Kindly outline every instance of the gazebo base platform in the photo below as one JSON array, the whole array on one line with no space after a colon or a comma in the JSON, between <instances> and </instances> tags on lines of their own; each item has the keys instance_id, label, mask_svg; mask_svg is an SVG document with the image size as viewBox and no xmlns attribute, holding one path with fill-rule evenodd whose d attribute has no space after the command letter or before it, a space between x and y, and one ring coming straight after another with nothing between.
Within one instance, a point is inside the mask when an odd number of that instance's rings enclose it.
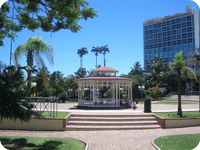
<instances>
[{"instance_id":1,"label":"gazebo base platform","mask_svg":"<svg viewBox=\"0 0 200 150\"><path fill-rule=\"evenodd\" d=\"M88 105L77 105L77 108L80 109L90 109L99 110L97 109L102 110L110 110L123 109L127 109L132 107L128 106L102 106Z\"/></svg>"}]
</instances>

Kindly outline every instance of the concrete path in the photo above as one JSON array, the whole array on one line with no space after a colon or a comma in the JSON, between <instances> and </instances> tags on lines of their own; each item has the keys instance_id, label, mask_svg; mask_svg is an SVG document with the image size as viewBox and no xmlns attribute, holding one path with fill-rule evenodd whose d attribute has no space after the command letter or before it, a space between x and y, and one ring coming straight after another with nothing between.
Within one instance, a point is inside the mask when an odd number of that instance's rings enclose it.
<instances>
[{"instance_id":1,"label":"concrete path","mask_svg":"<svg viewBox=\"0 0 200 150\"><path fill-rule=\"evenodd\" d=\"M53 137L72 138L79 139L85 142L89 145L88 149L91 150L155 150L155 148L152 144L151 142L156 138L163 136L181 134L193 134L200 133L200 127L189 127L187 128L163 129L143 130L138 130L116 131L62 131L59 132L55 131L52 132L48 131L30 131L8 130L0 130L0 136L14 136L47 137Z\"/></svg>"}]
</instances>

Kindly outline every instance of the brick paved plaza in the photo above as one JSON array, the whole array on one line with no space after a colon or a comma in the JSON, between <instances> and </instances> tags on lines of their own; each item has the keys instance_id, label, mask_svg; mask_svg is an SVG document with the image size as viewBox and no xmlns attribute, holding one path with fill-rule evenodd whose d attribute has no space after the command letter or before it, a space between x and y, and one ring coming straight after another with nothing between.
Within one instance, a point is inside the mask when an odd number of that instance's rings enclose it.
<instances>
[{"instance_id":1,"label":"brick paved plaza","mask_svg":"<svg viewBox=\"0 0 200 150\"><path fill-rule=\"evenodd\" d=\"M154 146L152 145L152 141L156 138L163 136L181 134L191 134L200 133L200 126L198 127L175 128L171 129L156 129L134 130L123 130L117 131L119 130L97 131L33 131L11 130L0 130L0 136L20 136L43 137L54 137L73 138L81 140L85 142L89 145L88 149L91 150L142 150L155 150ZM138 104L138 109L134 110L130 109L116 110L79 110L70 108L76 104L60 104L57 110L66 111L70 110L73 113L80 112L84 113L85 112L101 113L105 114L114 113L118 114L129 113L134 113L138 114L138 113L142 114L143 104ZM177 105L174 105L152 104L152 111L159 111L162 109L163 111L172 110L177 111ZM198 110L198 104L193 105L182 105L184 111L189 110Z\"/></svg>"}]
</instances>

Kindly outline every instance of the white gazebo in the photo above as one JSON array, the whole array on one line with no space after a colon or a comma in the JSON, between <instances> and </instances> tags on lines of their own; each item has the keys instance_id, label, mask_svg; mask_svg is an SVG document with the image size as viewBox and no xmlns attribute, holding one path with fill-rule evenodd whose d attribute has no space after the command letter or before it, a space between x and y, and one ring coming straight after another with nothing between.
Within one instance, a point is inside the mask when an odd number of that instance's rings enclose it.
<instances>
[{"instance_id":1,"label":"white gazebo","mask_svg":"<svg viewBox=\"0 0 200 150\"><path fill-rule=\"evenodd\" d=\"M78 83L78 108L93 107L120 107L120 101L126 101L126 107L130 107L132 102L132 84L133 82L137 82L137 80L128 78L118 77L117 78L116 73L119 71L106 66L99 68L92 71L92 77L76 79L74 81ZM104 92L104 96L100 96L101 92L104 89L109 90L107 96ZM124 98L120 97L120 91L124 91L123 92L126 96L126 100Z\"/></svg>"}]
</instances>

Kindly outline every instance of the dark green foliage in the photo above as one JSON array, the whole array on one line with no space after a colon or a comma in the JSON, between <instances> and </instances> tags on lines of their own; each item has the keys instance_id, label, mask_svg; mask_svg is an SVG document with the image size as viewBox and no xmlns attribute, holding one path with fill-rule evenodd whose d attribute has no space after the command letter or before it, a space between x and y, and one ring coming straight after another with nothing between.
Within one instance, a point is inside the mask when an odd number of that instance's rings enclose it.
<instances>
[{"instance_id":1,"label":"dark green foliage","mask_svg":"<svg viewBox=\"0 0 200 150\"><path fill-rule=\"evenodd\" d=\"M85 19L97 17L96 12L93 8L87 8L88 3L83 0L10 0L3 4L0 10L0 32L1 30L0 39L0 46L3 46L3 39L6 37L13 38L17 37L16 33L21 31L21 30L26 28L32 31L34 31L39 28L46 32L54 32L58 31L62 29L68 29L74 32L78 32L82 27L77 23L81 19ZM13 13L13 9L14 11L14 16Z\"/></svg>"},{"instance_id":2,"label":"dark green foliage","mask_svg":"<svg viewBox=\"0 0 200 150\"><path fill-rule=\"evenodd\" d=\"M59 98L63 103L66 99L67 101L67 94L63 92L63 94L62 92L59 96Z\"/></svg>"},{"instance_id":3,"label":"dark green foliage","mask_svg":"<svg viewBox=\"0 0 200 150\"><path fill-rule=\"evenodd\" d=\"M14 66L12 66L5 69L4 69L3 73L0 74L0 92L1 90L0 99L0 117L1 121L5 118L13 119L17 119L18 118L22 121L27 121L30 119L31 115L31 110L19 104L20 100L25 98L27 91L20 90L22 89L23 81L23 75L21 71L22 68L18 68L17 71L16 71Z\"/></svg>"}]
</instances>

